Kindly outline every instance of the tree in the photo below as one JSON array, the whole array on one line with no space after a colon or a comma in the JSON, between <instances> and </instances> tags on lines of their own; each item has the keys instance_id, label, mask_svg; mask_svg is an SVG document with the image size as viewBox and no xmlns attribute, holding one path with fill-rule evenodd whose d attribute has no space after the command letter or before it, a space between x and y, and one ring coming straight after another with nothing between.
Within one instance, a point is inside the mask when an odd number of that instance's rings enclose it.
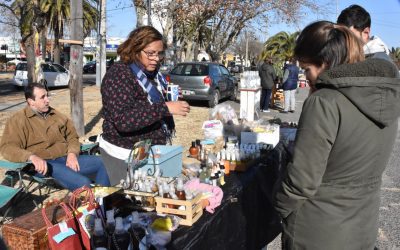
<instances>
[{"instance_id":1,"label":"tree","mask_svg":"<svg viewBox=\"0 0 400 250\"><path fill-rule=\"evenodd\" d=\"M390 51L390 55L392 59L397 65L400 69L400 47L394 48L393 46L392 49Z\"/></svg>"},{"instance_id":2,"label":"tree","mask_svg":"<svg viewBox=\"0 0 400 250\"><path fill-rule=\"evenodd\" d=\"M298 21L303 15L300 14L308 11L319 12L319 6L316 0L264 0L258 1L250 0L246 1L240 0L152 0L152 11L153 15L164 17L164 31L168 31L168 24L172 23L175 39L182 49L183 58L187 60L191 60L195 57L194 53L199 49L203 48L215 61L237 38L243 29L252 25L252 22L259 24L269 24L270 17L276 17L288 23L292 23ZM142 3L141 7L148 8L143 5L144 0L132 0L137 8L137 12L139 12L138 4ZM140 16L137 14L139 20Z\"/></svg>"},{"instance_id":3,"label":"tree","mask_svg":"<svg viewBox=\"0 0 400 250\"><path fill-rule=\"evenodd\" d=\"M269 38L265 43L263 52L261 54L260 59L264 59L268 57L272 57L281 61L287 60L289 58L293 57L294 50L296 43L297 36L299 35L299 32L295 32L291 34L286 32L282 31Z\"/></svg>"},{"instance_id":4,"label":"tree","mask_svg":"<svg viewBox=\"0 0 400 250\"><path fill-rule=\"evenodd\" d=\"M40 7L42 11L46 14L46 23L49 25L50 29L54 36L54 62L60 63L60 53L61 49L60 46L59 39L63 37L64 33L64 27L66 23L69 19L71 15L70 4L70 0L41 0ZM92 1L84 0L83 3L83 20L84 38L88 35L92 29L95 29L98 20L99 14L96 8L91 4L97 2L93 0Z\"/></svg>"},{"instance_id":5,"label":"tree","mask_svg":"<svg viewBox=\"0 0 400 250\"><path fill-rule=\"evenodd\" d=\"M10 25L14 25L19 27L21 36L21 41L22 49L25 49L27 60L28 82L36 82L39 69L39 61L35 59L39 54L39 34L45 26L45 17L44 13L40 9L39 0L15 0L10 4L11 1L5 1L0 2L0 6L3 12L7 12L12 14L14 20L8 18L7 20L2 18L0 22L9 24Z\"/></svg>"}]
</instances>

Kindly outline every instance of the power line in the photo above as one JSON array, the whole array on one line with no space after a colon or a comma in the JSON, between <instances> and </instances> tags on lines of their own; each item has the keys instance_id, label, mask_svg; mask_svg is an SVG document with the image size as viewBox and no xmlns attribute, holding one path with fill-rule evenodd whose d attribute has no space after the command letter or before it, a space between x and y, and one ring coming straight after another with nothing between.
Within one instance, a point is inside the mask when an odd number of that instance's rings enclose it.
<instances>
[{"instance_id":1,"label":"power line","mask_svg":"<svg viewBox=\"0 0 400 250\"><path fill-rule=\"evenodd\" d=\"M111 11L124 10L122 9L134 8L134 5L132 4L129 6L125 6L117 8L111 9L106 9L106 12Z\"/></svg>"}]
</instances>

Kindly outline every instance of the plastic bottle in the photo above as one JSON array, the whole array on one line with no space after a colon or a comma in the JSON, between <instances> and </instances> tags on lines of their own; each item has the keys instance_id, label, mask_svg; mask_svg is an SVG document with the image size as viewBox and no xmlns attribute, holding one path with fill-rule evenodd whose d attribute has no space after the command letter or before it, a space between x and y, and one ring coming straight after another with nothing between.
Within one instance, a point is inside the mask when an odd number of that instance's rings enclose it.
<instances>
[{"instance_id":1,"label":"plastic bottle","mask_svg":"<svg viewBox=\"0 0 400 250\"><path fill-rule=\"evenodd\" d=\"M124 229L123 224L122 217L119 217L115 218L115 229L114 233L112 237L111 244L111 250L127 250L130 243L130 240L129 233Z\"/></svg>"},{"instance_id":2,"label":"plastic bottle","mask_svg":"<svg viewBox=\"0 0 400 250\"><path fill-rule=\"evenodd\" d=\"M96 218L95 220L95 224L92 237L91 236L91 241L92 249L103 248L101 247L106 248L108 247L108 238L103 228L102 220L100 218Z\"/></svg>"},{"instance_id":3,"label":"plastic bottle","mask_svg":"<svg viewBox=\"0 0 400 250\"><path fill-rule=\"evenodd\" d=\"M133 211L135 212L132 212L132 217L131 228L129 229L132 236L132 249L139 249L140 242L143 237L145 237L145 230L140 223L139 215L137 211Z\"/></svg>"},{"instance_id":4,"label":"plastic bottle","mask_svg":"<svg viewBox=\"0 0 400 250\"><path fill-rule=\"evenodd\" d=\"M106 215L107 221L106 228L108 233L111 234L114 232L115 228L114 210L114 209L106 211Z\"/></svg>"}]
</instances>

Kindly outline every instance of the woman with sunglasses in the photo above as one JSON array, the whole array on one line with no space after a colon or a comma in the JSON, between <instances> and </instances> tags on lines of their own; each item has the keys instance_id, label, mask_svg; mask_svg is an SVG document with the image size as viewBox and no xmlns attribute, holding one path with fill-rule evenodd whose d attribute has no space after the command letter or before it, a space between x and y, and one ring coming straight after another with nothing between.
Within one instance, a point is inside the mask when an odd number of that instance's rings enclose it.
<instances>
[{"instance_id":1,"label":"woman with sunglasses","mask_svg":"<svg viewBox=\"0 0 400 250\"><path fill-rule=\"evenodd\" d=\"M110 178L111 185L118 184L126 175L127 165L126 161L135 143L150 138L153 145L164 145L171 142L175 127L173 115L186 116L190 110L189 104L184 101L166 101L163 95L167 88L167 82L158 70L165 56L166 44L161 33L151 26L143 26L132 31L126 41L119 46L117 52L121 59L121 63L115 63L107 72L102 82L101 88L103 109L103 133L100 138L100 152Z\"/></svg>"}]
</instances>

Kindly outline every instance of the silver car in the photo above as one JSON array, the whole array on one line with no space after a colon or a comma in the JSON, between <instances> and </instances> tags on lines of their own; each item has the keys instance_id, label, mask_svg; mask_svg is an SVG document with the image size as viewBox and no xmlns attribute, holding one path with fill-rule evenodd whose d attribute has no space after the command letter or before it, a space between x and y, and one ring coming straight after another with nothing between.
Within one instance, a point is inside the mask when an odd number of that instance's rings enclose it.
<instances>
[{"instance_id":1,"label":"silver car","mask_svg":"<svg viewBox=\"0 0 400 250\"><path fill-rule=\"evenodd\" d=\"M68 86L69 78L69 72L62 66L58 64L45 62L46 63L42 63L38 75L38 82L43 84L47 88L49 87ZM14 78L14 84L18 87L23 87L28 84L27 69L27 62L20 62L16 67Z\"/></svg>"},{"instance_id":2,"label":"silver car","mask_svg":"<svg viewBox=\"0 0 400 250\"><path fill-rule=\"evenodd\" d=\"M182 91L183 98L186 100L202 100L208 102L209 107L213 107L218 104L221 99L226 98L230 98L231 100L235 100L238 92L238 83L236 78L230 74L226 67L218 63L206 62L188 62L186 63L180 63L175 66L167 76L166 78L169 83L179 85Z\"/></svg>"}]
</instances>

